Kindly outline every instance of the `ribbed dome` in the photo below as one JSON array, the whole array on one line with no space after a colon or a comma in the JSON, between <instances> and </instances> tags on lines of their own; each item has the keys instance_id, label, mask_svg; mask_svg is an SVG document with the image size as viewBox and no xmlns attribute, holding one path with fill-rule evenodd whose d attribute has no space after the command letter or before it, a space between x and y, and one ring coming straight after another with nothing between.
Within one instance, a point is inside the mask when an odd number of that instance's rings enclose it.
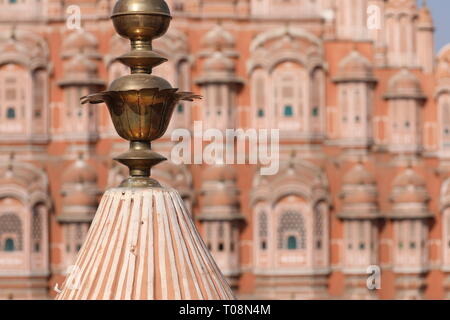
<instances>
[{"instance_id":1,"label":"ribbed dome","mask_svg":"<svg viewBox=\"0 0 450 320\"><path fill-rule=\"evenodd\" d=\"M417 187L424 187L426 184L424 178L419 175L411 168L408 168L400 174L394 179L393 183L393 187L406 187L410 186Z\"/></svg>"},{"instance_id":2,"label":"ribbed dome","mask_svg":"<svg viewBox=\"0 0 450 320\"><path fill-rule=\"evenodd\" d=\"M238 190L232 187L227 189L224 185L223 188L211 190L205 193L204 207L213 206L239 206L239 196Z\"/></svg>"},{"instance_id":3,"label":"ribbed dome","mask_svg":"<svg viewBox=\"0 0 450 320\"><path fill-rule=\"evenodd\" d=\"M205 47L217 50L221 50L232 49L235 47L235 40L232 34L227 31L220 25L217 25L207 33L203 39L202 42Z\"/></svg>"},{"instance_id":4,"label":"ribbed dome","mask_svg":"<svg viewBox=\"0 0 450 320\"><path fill-rule=\"evenodd\" d=\"M339 65L338 78L344 79L348 78L367 79L373 79L373 75L372 66L368 59L361 55L358 51L354 50L347 56L343 59Z\"/></svg>"},{"instance_id":5,"label":"ribbed dome","mask_svg":"<svg viewBox=\"0 0 450 320\"><path fill-rule=\"evenodd\" d=\"M98 69L96 63L91 60L87 57L81 54L77 54L68 62L64 66L64 72L66 76L72 78L76 75L80 75L89 76L89 75L96 74Z\"/></svg>"},{"instance_id":6,"label":"ribbed dome","mask_svg":"<svg viewBox=\"0 0 450 320\"><path fill-rule=\"evenodd\" d=\"M432 15L428 7L427 6L423 6L419 11L419 15L418 22L420 27L429 26L429 27L433 27L433 20Z\"/></svg>"},{"instance_id":7,"label":"ribbed dome","mask_svg":"<svg viewBox=\"0 0 450 320\"><path fill-rule=\"evenodd\" d=\"M413 203L411 202L421 203L426 202L429 198L426 186L425 180L419 175L411 168L407 168L406 170L401 173L394 179L393 184L392 198L393 202L400 203Z\"/></svg>"},{"instance_id":8,"label":"ribbed dome","mask_svg":"<svg viewBox=\"0 0 450 320\"><path fill-rule=\"evenodd\" d=\"M366 169L362 163L359 163L347 172L343 179L343 193L342 193L344 205L361 204L375 204L377 200L376 181L374 176ZM345 209L349 209L346 206Z\"/></svg>"},{"instance_id":9,"label":"ribbed dome","mask_svg":"<svg viewBox=\"0 0 450 320\"><path fill-rule=\"evenodd\" d=\"M21 168L16 168L14 165L9 167L5 167L4 171L0 173L0 185L18 185L28 189L38 181L40 180L40 176L36 173L29 170L25 170Z\"/></svg>"},{"instance_id":10,"label":"ribbed dome","mask_svg":"<svg viewBox=\"0 0 450 320\"><path fill-rule=\"evenodd\" d=\"M414 97L423 97L423 93L419 79L412 73L408 69L403 69L393 76L390 80L388 86L388 92L387 97L399 97L403 96Z\"/></svg>"},{"instance_id":11,"label":"ribbed dome","mask_svg":"<svg viewBox=\"0 0 450 320\"><path fill-rule=\"evenodd\" d=\"M114 188L106 191L102 199L83 246L72 270L82 270L82 274L70 273L57 296L57 300L181 300L223 300L234 299L233 294L206 245L202 240L189 213L186 209L180 196L175 190L137 188L133 190L124 188ZM76 287L69 285L76 276L80 276Z\"/></svg>"},{"instance_id":12,"label":"ribbed dome","mask_svg":"<svg viewBox=\"0 0 450 320\"><path fill-rule=\"evenodd\" d=\"M207 72L220 72L233 73L235 69L235 64L233 60L227 57L221 51L217 51L212 54L212 56L205 61L204 70Z\"/></svg>"},{"instance_id":13,"label":"ribbed dome","mask_svg":"<svg viewBox=\"0 0 450 320\"><path fill-rule=\"evenodd\" d=\"M450 79L450 66L448 62L446 61L441 61L438 65L436 73L436 78L440 80L443 79Z\"/></svg>"},{"instance_id":14,"label":"ribbed dome","mask_svg":"<svg viewBox=\"0 0 450 320\"><path fill-rule=\"evenodd\" d=\"M204 170L203 175L203 180L204 182L211 181L234 181L237 179L237 175L236 170L232 167L234 166L226 165L211 165Z\"/></svg>"},{"instance_id":15,"label":"ribbed dome","mask_svg":"<svg viewBox=\"0 0 450 320\"><path fill-rule=\"evenodd\" d=\"M355 166L344 176L343 181L344 185L367 185L374 184L376 183L375 178L361 163L359 163Z\"/></svg>"},{"instance_id":16,"label":"ribbed dome","mask_svg":"<svg viewBox=\"0 0 450 320\"><path fill-rule=\"evenodd\" d=\"M62 184L89 183L96 184L98 176L94 168L90 165L83 159L77 159L73 164L66 168L64 173L62 177Z\"/></svg>"},{"instance_id":17,"label":"ribbed dome","mask_svg":"<svg viewBox=\"0 0 450 320\"><path fill-rule=\"evenodd\" d=\"M171 187L183 194L190 193L192 192L192 178L189 172L185 166L180 165L176 165L169 161L164 161L164 162L153 168L151 173L152 177L162 184L162 185L167 187Z\"/></svg>"},{"instance_id":18,"label":"ribbed dome","mask_svg":"<svg viewBox=\"0 0 450 320\"><path fill-rule=\"evenodd\" d=\"M95 52L98 46L98 42L95 36L85 30L77 31L73 32L66 37L63 41L62 46L62 52L65 54L69 54L77 52Z\"/></svg>"},{"instance_id":19,"label":"ribbed dome","mask_svg":"<svg viewBox=\"0 0 450 320\"><path fill-rule=\"evenodd\" d=\"M84 190L82 185L79 185L76 189L63 195L62 204L63 202L63 207L71 206L90 207L94 208L94 211L91 213L95 213L96 208L98 204L97 197L94 193L89 193Z\"/></svg>"},{"instance_id":20,"label":"ribbed dome","mask_svg":"<svg viewBox=\"0 0 450 320\"><path fill-rule=\"evenodd\" d=\"M97 174L94 168L87 163L84 159L80 158L66 168L62 178L61 194L62 196L62 209L61 214L57 217L62 221L90 221L95 213L98 203L97 195L99 194L97 186Z\"/></svg>"}]
</instances>

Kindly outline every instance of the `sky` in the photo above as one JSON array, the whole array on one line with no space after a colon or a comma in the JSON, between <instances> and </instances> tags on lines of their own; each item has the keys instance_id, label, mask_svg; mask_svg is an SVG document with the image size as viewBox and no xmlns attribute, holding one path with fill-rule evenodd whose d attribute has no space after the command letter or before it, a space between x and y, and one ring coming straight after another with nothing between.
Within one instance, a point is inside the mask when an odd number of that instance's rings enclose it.
<instances>
[{"instance_id":1,"label":"sky","mask_svg":"<svg viewBox=\"0 0 450 320\"><path fill-rule=\"evenodd\" d=\"M427 0L428 7L431 9L436 29L436 37L435 35L437 53L445 44L450 43L450 0ZM418 0L419 4L421 4L422 0Z\"/></svg>"}]
</instances>

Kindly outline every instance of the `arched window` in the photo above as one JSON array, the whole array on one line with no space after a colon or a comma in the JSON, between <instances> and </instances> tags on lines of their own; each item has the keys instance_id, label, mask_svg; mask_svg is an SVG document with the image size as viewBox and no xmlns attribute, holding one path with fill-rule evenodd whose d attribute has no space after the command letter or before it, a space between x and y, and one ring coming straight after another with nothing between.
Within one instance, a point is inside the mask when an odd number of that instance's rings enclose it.
<instances>
[{"instance_id":1,"label":"arched window","mask_svg":"<svg viewBox=\"0 0 450 320\"><path fill-rule=\"evenodd\" d=\"M47 102L47 72L44 70L38 70L33 73L33 105L34 107L32 116L36 119L39 119L43 117L44 109Z\"/></svg>"},{"instance_id":2,"label":"arched window","mask_svg":"<svg viewBox=\"0 0 450 320\"><path fill-rule=\"evenodd\" d=\"M288 249L289 239L293 234L297 234L296 241L296 249L306 249L306 232L303 217L301 213L294 211L288 211L283 213L280 217L279 221L278 234L278 249Z\"/></svg>"},{"instance_id":3,"label":"arched window","mask_svg":"<svg viewBox=\"0 0 450 320\"><path fill-rule=\"evenodd\" d=\"M25 131L26 127L25 121L26 117L25 115L29 101L30 88L29 87L29 74L27 70L20 66L12 64L4 65L0 70L0 119L1 123L0 128L0 132L11 133L16 133Z\"/></svg>"},{"instance_id":4,"label":"arched window","mask_svg":"<svg viewBox=\"0 0 450 320\"><path fill-rule=\"evenodd\" d=\"M342 108L342 112L341 119L344 126L345 127L347 123L349 115L348 108L347 93L346 89L343 89L341 95L341 101L340 101Z\"/></svg>"},{"instance_id":5,"label":"arched window","mask_svg":"<svg viewBox=\"0 0 450 320\"><path fill-rule=\"evenodd\" d=\"M21 251L23 247L23 236L22 223L20 219L16 214L11 213L7 213L0 216L0 239L6 236L6 240L4 241L3 250L8 251ZM8 250L12 248L15 250ZM12 241L7 241L9 239Z\"/></svg>"},{"instance_id":6,"label":"arched window","mask_svg":"<svg viewBox=\"0 0 450 320\"><path fill-rule=\"evenodd\" d=\"M287 240L287 249L289 250L293 250L297 249L297 238L294 236L289 236Z\"/></svg>"},{"instance_id":7,"label":"arched window","mask_svg":"<svg viewBox=\"0 0 450 320\"><path fill-rule=\"evenodd\" d=\"M323 85L324 83L323 70L319 68L315 68L311 76L311 84L310 88L311 92L310 105L310 121L311 131L315 133L319 133L323 130L322 125L322 118L321 111L323 107L322 97L324 94Z\"/></svg>"},{"instance_id":8,"label":"arched window","mask_svg":"<svg viewBox=\"0 0 450 320\"><path fill-rule=\"evenodd\" d=\"M220 252L224 251L224 226L223 222L219 222L218 225L218 237L219 243L218 241L218 246L217 250Z\"/></svg>"},{"instance_id":9,"label":"arched window","mask_svg":"<svg viewBox=\"0 0 450 320\"><path fill-rule=\"evenodd\" d=\"M213 234L212 227L211 223L206 223L206 227L205 225L206 231L207 247L210 252L212 250L212 246L211 242Z\"/></svg>"},{"instance_id":10,"label":"arched window","mask_svg":"<svg viewBox=\"0 0 450 320\"><path fill-rule=\"evenodd\" d=\"M4 251L8 252L12 252L16 250L15 248L15 244L13 239L9 238L8 238L5 240Z\"/></svg>"},{"instance_id":11,"label":"arched window","mask_svg":"<svg viewBox=\"0 0 450 320\"><path fill-rule=\"evenodd\" d=\"M9 107L7 108L6 117L9 119L15 119L16 117L16 111L14 107Z\"/></svg>"},{"instance_id":12,"label":"arched window","mask_svg":"<svg viewBox=\"0 0 450 320\"><path fill-rule=\"evenodd\" d=\"M266 79L267 75L262 69L258 69L253 72L252 77L251 88L252 94L251 96L254 115L251 119L255 119L255 127L263 128L267 126L268 116L270 119L270 115L268 111L266 89L267 81Z\"/></svg>"},{"instance_id":13,"label":"arched window","mask_svg":"<svg viewBox=\"0 0 450 320\"><path fill-rule=\"evenodd\" d=\"M266 250L267 248L268 227L268 221L267 215L265 211L262 211L259 215L259 223L258 227L259 231L260 249L262 250Z\"/></svg>"},{"instance_id":14,"label":"arched window","mask_svg":"<svg viewBox=\"0 0 450 320\"><path fill-rule=\"evenodd\" d=\"M275 123L275 127L285 130L299 130L304 131L309 128L306 122L310 120L309 103L308 99L309 95L305 90L308 86L309 77L303 66L293 62L288 61L278 65L273 72L271 78L273 103L272 107ZM267 96L270 93L266 90L264 94Z\"/></svg>"},{"instance_id":15,"label":"arched window","mask_svg":"<svg viewBox=\"0 0 450 320\"><path fill-rule=\"evenodd\" d=\"M84 228L83 224L78 223L77 225L76 223L75 241L75 248L77 252L81 249L84 239Z\"/></svg>"},{"instance_id":16,"label":"arched window","mask_svg":"<svg viewBox=\"0 0 450 320\"><path fill-rule=\"evenodd\" d=\"M39 207L35 206L33 210L32 223L32 235L31 233L33 247L33 251L36 252L40 252L41 250L42 230L42 219L41 214L39 211Z\"/></svg>"},{"instance_id":17,"label":"arched window","mask_svg":"<svg viewBox=\"0 0 450 320\"><path fill-rule=\"evenodd\" d=\"M293 109L291 105L285 105L284 110L284 116L287 117L292 117L294 114Z\"/></svg>"},{"instance_id":18,"label":"arched window","mask_svg":"<svg viewBox=\"0 0 450 320\"><path fill-rule=\"evenodd\" d=\"M323 227L324 221L324 209L325 203L321 203L315 206L315 208L314 213L315 211L314 218L314 229L315 243L316 249L321 249L323 246L323 240L324 230L323 232L324 225Z\"/></svg>"},{"instance_id":19,"label":"arched window","mask_svg":"<svg viewBox=\"0 0 450 320\"><path fill-rule=\"evenodd\" d=\"M175 71L176 83L173 85L181 91L191 91L190 70L190 65L187 60L183 60L176 64L176 73ZM170 128L184 128L189 126L191 121L190 116L190 102L183 101L178 104L177 108L172 120L171 125L168 131L170 131Z\"/></svg>"},{"instance_id":20,"label":"arched window","mask_svg":"<svg viewBox=\"0 0 450 320\"><path fill-rule=\"evenodd\" d=\"M359 240L358 249L362 251L366 249L366 243L365 239L366 233L365 228L364 221L358 221L358 234Z\"/></svg>"}]
</instances>

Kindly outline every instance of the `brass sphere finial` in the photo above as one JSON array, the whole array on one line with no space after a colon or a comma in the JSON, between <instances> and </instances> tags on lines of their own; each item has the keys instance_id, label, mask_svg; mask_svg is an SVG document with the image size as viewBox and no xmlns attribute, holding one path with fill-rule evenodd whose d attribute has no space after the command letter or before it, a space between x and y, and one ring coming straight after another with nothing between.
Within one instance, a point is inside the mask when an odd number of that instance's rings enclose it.
<instances>
[{"instance_id":1,"label":"brass sphere finial","mask_svg":"<svg viewBox=\"0 0 450 320\"><path fill-rule=\"evenodd\" d=\"M119 0L114 7L111 18L112 18L114 26L119 35L132 41L137 40L145 40L150 42L154 39L160 37L166 33L171 20L170 10L167 4L164 0Z\"/></svg>"}]
</instances>

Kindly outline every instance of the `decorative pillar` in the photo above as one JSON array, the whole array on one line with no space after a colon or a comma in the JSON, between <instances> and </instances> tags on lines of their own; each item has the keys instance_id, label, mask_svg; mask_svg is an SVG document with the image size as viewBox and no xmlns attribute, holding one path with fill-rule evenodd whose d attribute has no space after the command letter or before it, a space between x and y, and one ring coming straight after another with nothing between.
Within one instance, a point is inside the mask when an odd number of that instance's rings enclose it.
<instances>
[{"instance_id":1,"label":"decorative pillar","mask_svg":"<svg viewBox=\"0 0 450 320\"><path fill-rule=\"evenodd\" d=\"M426 4L426 0L423 0L421 9L419 11L417 29L417 49L418 61L424 72L428 74L433 72L434 68L435 51L434 36L434 30L435 30L432 16L430 11Z\"/></svg>"},{"instance_id":2,"label":"decorative pillar","mask_svg":"<svg viewBox=\"0 0 450 320\"><path fill-rule=\"evenodd\" d=\"M122 36L131 40L131 51L117 59L131 68L131 74L115 80L110 86L108 91L83 97L83 103L107 103L115 128L120 136L130 142L130 149L115 159L129 168L131 176L118 187L107 190L102 199L84 244L81 249L72 272L68 276L57 299L122 300L215 299L234 299L233 294L199 234L178 192L174 189L164 188L155 180L150 178L151 168L166 159L151 149L151 142L164 135L175 107L180 100L191 100L200 97L188 92L180 92L163 79L151 74L153 68L167 60L152 50L152 40L162 36L168 29L171 18L170 11L164 0L119 0L113 10L112 18L115 29Z\"/></svg>"}]
</instances>

